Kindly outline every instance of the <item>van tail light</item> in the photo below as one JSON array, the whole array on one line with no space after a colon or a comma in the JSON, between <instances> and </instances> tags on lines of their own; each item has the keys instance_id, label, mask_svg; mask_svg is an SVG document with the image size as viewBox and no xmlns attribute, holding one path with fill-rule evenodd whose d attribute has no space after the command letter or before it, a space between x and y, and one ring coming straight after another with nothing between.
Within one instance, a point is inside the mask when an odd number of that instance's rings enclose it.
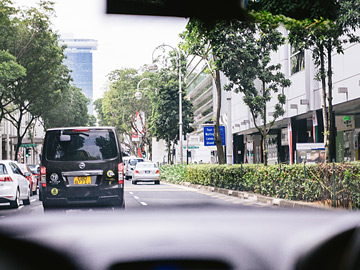
<instances>
[{"instance_id":1,"label":"van tail light","mask_svg":"<svg viewBox=\"0 0 360 270\"><path fill-rule=\"evenodd\" d=\"M13 179L9 176L0 176L0 182L13 182Z\"/></svg>"},{"instance_id":2,"label":"van tail light","mask_svg":"<svg viewBox=\"0 0 360 270\"><path fill-rule=\"evenodd\" d=\"M135 170L136 175L137 174L140 174L139 170Z\"/></svg>"},{"instance_id":3,"label":"van tail light","mask_svg":"<svg viewBox=\"0 0 360 270\"><path fill-rule=\"evenodd\" d=\"M82 129L73 129L73 132L89 132L90 129L86 128Z\"/></svg>"},{"instance_id":4,"label":"van tail light","mask_svg":"<svg viewBox=\"0 0 360 270\"><path fill-rule=\"evenodd\" d=\"M124 184L124 165L123 163L119 163L118 166L118 184Z\"/></svg>"},{"instance_id":5,"label":"van tail light","mask_svg":"<svg viewBox=\"0 0 360 270\"><path fill-rule=\"evenodd\" d=\"M158 171L157 169L155 173L158 174L160 173L159 168Z\"/></svg>"},{"instance_id":6,"label":"van tail light","mask_svg":"<svg viewBox=\"0 0 360 270\"><path fill-rule=\"evenodd\" d=\"M41 167L40 173L41 181L41 185L42 187L46 187L46 167Z\"/></svg>"}]
</instances>

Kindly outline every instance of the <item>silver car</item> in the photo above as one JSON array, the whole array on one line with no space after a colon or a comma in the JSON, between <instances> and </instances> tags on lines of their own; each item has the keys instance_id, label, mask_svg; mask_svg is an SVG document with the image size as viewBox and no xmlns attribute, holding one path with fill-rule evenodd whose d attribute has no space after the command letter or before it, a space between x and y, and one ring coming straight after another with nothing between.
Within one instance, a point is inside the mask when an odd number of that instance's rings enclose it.
<instances>
[{"instance_id":1,"label":"silver car","mask_svg":"<svg viewBox=\"0 0 360 270\"><path fill-rule=\"evenodd\" d=\"M157 163L149 162L140 162L138 163L137 163L134 169L132 179L132 184L137 184L137 182L154 182L154 184L160 184L160 173L159 169L156 164Z\"/></svg>"}]
</instances>

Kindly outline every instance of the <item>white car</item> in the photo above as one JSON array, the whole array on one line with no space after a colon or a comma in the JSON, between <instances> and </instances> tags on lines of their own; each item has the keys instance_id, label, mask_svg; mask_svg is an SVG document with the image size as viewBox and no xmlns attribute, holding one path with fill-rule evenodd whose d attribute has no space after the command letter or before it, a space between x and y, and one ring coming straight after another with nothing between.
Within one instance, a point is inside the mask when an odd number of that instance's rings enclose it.
<instances>
[{"instance_id":1,"label":"white car","mask_svg":"<svg viewBox=\"0 0 360 270\"><path fill-rule=\"evenodd\" d=\"M144 158L130 157L128 159L127 157L124 165L124 169L125 177L127 180L131 178L132 178L134 170L134 169L137 163L144 162Z\"/></svg>"},{"instance_id":2,"label":"white car","mask_svg":"<svg viewBox=\"0 0 360 270\"><path fill-rule=\"evenodd\" d=\"M23 174L20 169L14 161L6 160L0 160L0 203L10 203L10 206L14 208L18 208L20 204L20 200L22 200L24 205L30 205L30 184Z\"/></svg>"},{"instance_id":3,"label":"white car","mask_svg":"<svg viewBox=\"0 0 360 270\"><path fill-rule=\"evenodd\" d=\"M156 163L152 162L138 162L135 167L133 173L132 180L132 184L137 184L137 182L154 182L154 184L160 184L160 173L159 168L158 168Z\"/></svg>"}]
</instances>

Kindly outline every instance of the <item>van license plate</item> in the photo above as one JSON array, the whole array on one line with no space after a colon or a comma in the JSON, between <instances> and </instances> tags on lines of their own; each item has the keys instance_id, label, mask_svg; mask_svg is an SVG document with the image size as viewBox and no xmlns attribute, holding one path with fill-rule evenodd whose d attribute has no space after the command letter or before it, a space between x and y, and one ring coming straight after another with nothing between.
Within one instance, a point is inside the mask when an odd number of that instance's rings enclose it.
<instances>
[{"instance_id":1,"label":"van license plate","mask_svg":"<svg viewBox=\"0 0 360 270\"><path fill-rule=\"evenodd\" d=\"M82 185L91 184L91 176L81 176L77 177L74 177L74 185Z\"/></svg>"}]
</instances>

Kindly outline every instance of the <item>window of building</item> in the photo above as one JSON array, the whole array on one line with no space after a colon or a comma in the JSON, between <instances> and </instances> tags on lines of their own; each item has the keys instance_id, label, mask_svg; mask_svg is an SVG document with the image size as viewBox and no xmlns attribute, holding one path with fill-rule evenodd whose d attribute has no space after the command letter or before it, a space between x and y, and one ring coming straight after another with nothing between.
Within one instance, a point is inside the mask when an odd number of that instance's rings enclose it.
<instances>
[{"instance_id":1,"label":"window of building","mask_svg":"<svg viewBox=\"0 0 360 270\"><path fill-rule=\"evenodd\" d=\"M290 56L291 64L291 75L292 75L304 69L305 67L305 57L304 50L299 50L296 46L292 46L291 49L291 58Z\"/></svg>"}]
</instances>

